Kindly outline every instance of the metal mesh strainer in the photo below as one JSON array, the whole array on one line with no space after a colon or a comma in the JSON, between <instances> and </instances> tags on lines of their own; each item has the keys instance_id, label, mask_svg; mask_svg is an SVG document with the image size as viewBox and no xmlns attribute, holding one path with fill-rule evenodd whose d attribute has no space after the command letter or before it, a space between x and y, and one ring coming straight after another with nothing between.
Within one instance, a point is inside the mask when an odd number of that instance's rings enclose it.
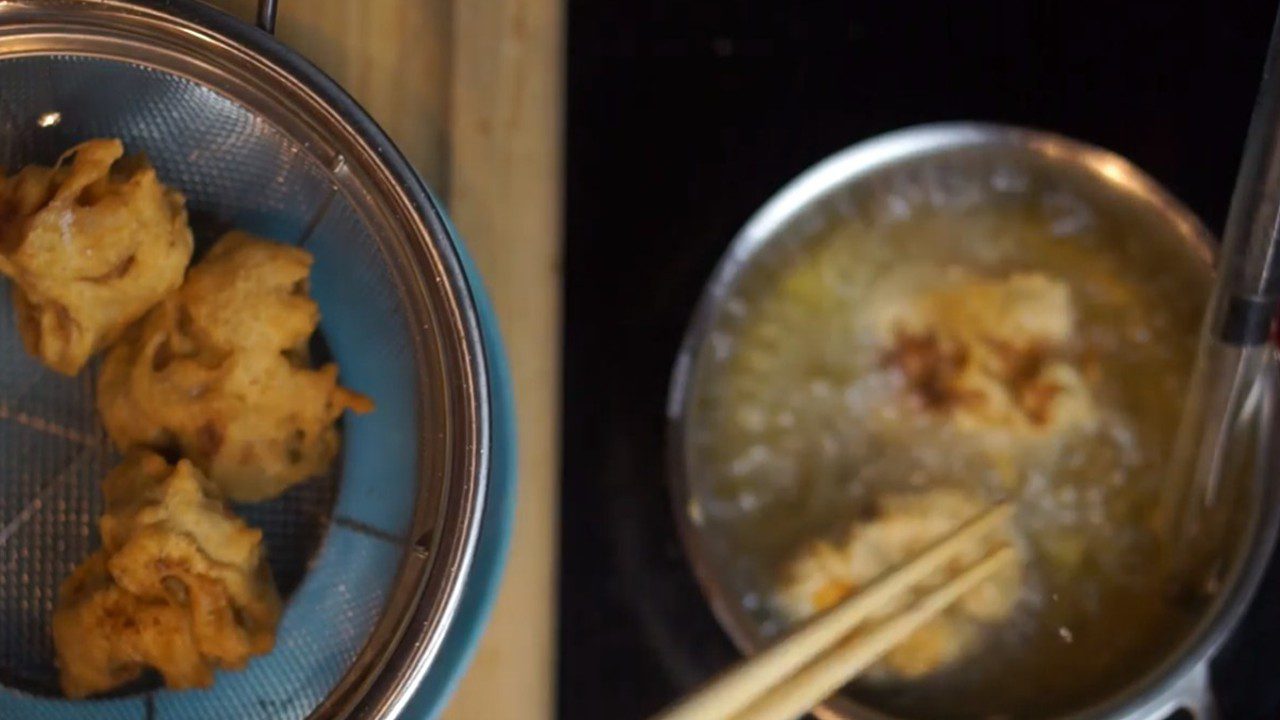
<instances>
[{"instance_id":1,"label":"metal mesh strainer","mask_svg":"<svg viewBox=\"0 0 1280 720\"><path fill-rule=\"evenodd\" d=\"M48 625L57 585L96 545L95 517L102 511L98 483L118 458L104 438L92 403L92 371L69 380L44 369L21 349L6 291L0 301L0 718L220 718L391 717L402 708L434 658L455 611L475 545L484 494L489 436L488 377L472 294L441 214L410 170L363 114L326 79L259 32L196 3L56 0L0 3L0 167L52 161L67 147L91 137L121 136L130 152L146 151L164 181L186 193L199 249L231 226L304 246L314 253L313 293L321 307L324 350L340 362L344 383L374 397L378 411L345 422L343 456L333 477L298 487L276 501L240 510L267 534L272 567L288 602L275 651L240 673L222 673L211 691L176 693L139 685L108 699L74 703L58 698Z\"/></svg>"}]
</instances>

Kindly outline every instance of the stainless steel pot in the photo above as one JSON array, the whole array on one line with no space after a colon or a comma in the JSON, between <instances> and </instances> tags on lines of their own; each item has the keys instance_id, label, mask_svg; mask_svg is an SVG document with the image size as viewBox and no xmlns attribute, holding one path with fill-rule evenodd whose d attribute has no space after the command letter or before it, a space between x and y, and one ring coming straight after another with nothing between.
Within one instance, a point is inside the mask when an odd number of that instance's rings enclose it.
<instances>
[{"instance_id":1,"label":"stainless steel pot","mask_svg":"<svg viewBox=\"0 0 1280 720\"><path fill-rule=\"evenodd\" d=\"M1152 250L1190 252L1202 259L1206 273L1210 273L1216 242L1196 218L1149 177L1115 154L1056 135L1012 127L972 123L945 123L914 127L882 135L839 152L800 175L765 204L738 233L710 279L695 312L675 364L668 402L668 456L670 485L684 545L704 593L723 627L745 654L759 648L764 641L739 599L726 591L720 569L711 557L709 540L701 530L701 514L695 498L702 479L691 471L687 420L694 392L697 364L726 299L749 267L767 252L805 241L839 220L855 194L895 187L905 168L913 168L914 181L896 189L898 202L943 202L954 200L969 190L948 180L955 170L983 163L992 187L1018 183L1018 166L1031 163L1042 171L1069 178L1100 202L1125 205L1161 231L1152 235L1174 239L1173 246ZM1139 672L1121 690L1105 697L1085 698L1071 718L1162 718L1181 707L1199 719L1215 716L1207 664L1237 624L1258 583L1276 540L1278 520L1270 479L1276 469L1278 443L1265 441L1258 449L1253 491L1256 508L1240 531L1224 586L1187 636L1159 662ZM891 717L878 710L838 696L816 711L823 720ZM1272 416L1278 388L1272 362L1256 422L1266 423L1264 437L1275 437Z\"/></svg>"}]
</instances>

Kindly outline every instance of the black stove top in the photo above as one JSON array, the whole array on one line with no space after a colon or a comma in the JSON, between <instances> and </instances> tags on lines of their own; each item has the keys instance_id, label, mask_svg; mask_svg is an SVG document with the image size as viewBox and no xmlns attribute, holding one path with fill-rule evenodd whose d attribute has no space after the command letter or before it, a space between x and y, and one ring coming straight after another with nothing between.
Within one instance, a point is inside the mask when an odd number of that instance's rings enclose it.
<instances>
[{"instance_id":1,"label":"black stove top","mask_svg":"<svg viewBox=\"0 0 1280 720\"><path fill-rule=\"evenodd\" d=\"M663 469L663 406L671 364L694 301L718 256L747 216L786 181L820 158L860 139L905 125L945 119L981 119L1050 129L1119 151L1164 183L1214 228L1222 227L1275 6L1267 2L1073 3L874 2L767 0L634 0L628 3L570 0L567 241L560 701L563 719L642 719L730 662L736 654L706 608L684 561L671 516ZM1280 571L1272 570L1248 618L1219 661L1215 680L1227 720L1280 717Z\"/></svg>"}]
</instances>

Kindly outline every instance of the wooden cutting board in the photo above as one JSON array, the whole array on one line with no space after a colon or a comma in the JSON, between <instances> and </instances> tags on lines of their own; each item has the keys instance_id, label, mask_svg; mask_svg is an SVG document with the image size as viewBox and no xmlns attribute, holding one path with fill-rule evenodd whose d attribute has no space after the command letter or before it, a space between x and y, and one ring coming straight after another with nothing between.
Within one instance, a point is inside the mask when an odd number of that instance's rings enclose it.
<instances>
[{"instance_id":1,"label":"wooden cutting board","mask_svg":"<svg viewBox=\"0 0 1280 720\"><path fill-rule=\"evenodd\" d=\"M445 720L546 719L554 715L555 559L558 518L558 411L559 405L563 8L556 0L279 0L278 37L341 83L383 127L441 197L472 252L495 304L514 377L520 450L518 511L509 564L493 618L471 667L445 714ZM214 3L246 19L253 16L256 0L218 0Z\"/></svg>"}]
</instances>

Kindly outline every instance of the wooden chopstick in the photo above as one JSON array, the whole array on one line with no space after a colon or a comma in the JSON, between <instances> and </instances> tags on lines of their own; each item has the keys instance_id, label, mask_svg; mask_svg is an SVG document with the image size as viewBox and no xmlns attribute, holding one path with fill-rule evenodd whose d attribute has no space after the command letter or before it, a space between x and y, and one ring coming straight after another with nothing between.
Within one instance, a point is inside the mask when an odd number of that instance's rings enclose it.
<instances>
[{"instance_id":1,"label":"wooden chopstick","mask_svg":"<svg viewBox=\"0 0 1280 720\"><path fill-rule=\"evenodd\" d=\"M703 720L726 718L744 710L760 697L761 693L777 685L845 638L874 611L881 608L895 596L914 586L950 561L960 552L1011 516L1013 506L1002 502L974 518L908 562L881 576L858 592L759 653L742 661L652 720Z\"/></svg>"},{"instance_id":2,"label":"wooden chopstick","mask_svg":"<svg viewBox=\"0 0 1280 720\"><path fill-rule=\"evenodd\" d=\"M743 712L732 716L733 720L790 720L800 717L832 695L853 678L1005 564L1016 557L1012 547L1004 546L965 571L953 580L920 598L903 612L863 632L855 634L781 684L767 692Z\"/></svg>"}]
</instances>

